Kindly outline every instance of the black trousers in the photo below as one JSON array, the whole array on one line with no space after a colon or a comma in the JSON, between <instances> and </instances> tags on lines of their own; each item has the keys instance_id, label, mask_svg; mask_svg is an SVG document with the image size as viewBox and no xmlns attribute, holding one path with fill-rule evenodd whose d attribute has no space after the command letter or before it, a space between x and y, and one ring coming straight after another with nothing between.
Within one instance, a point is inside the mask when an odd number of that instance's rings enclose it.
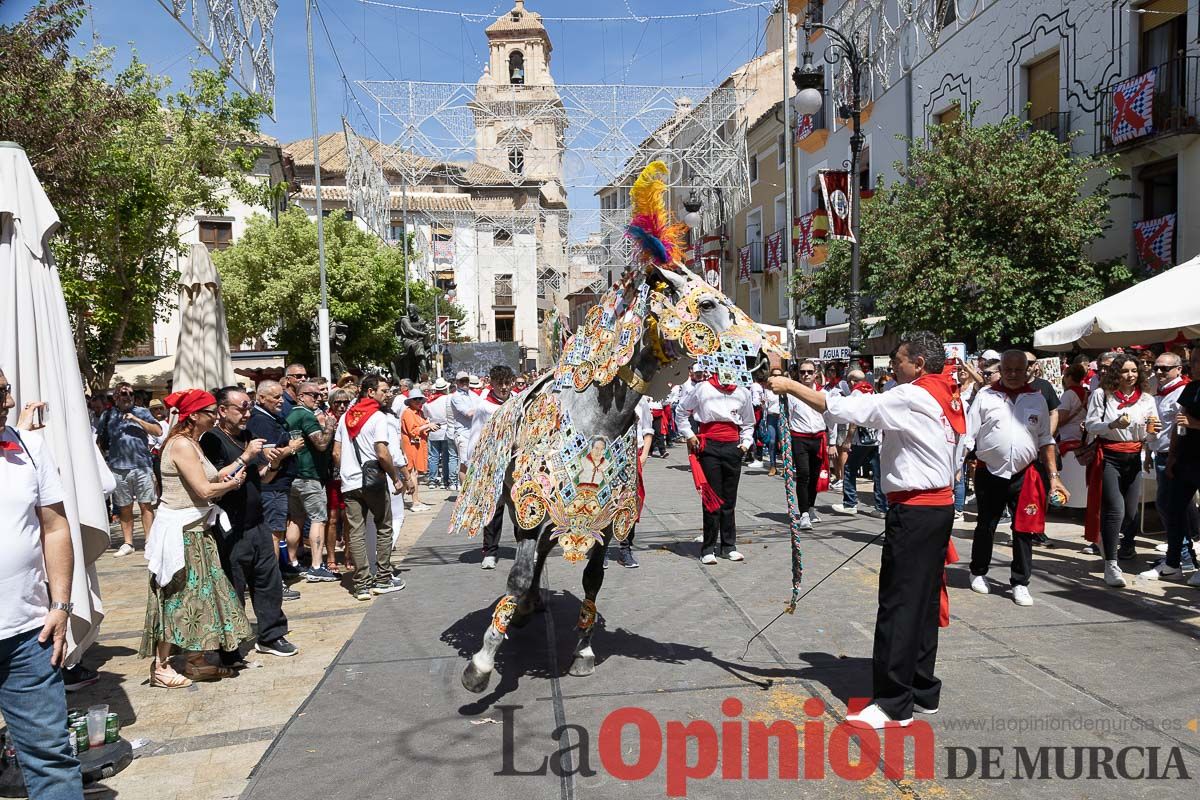
<instances>
[{"instance_id":1,"label":"black trousers","mask_svg":"<svg viewBox=\"0 0 1200 800\"><path fill-rule=\"evenodd\" d=\"M288 632L288 621L282 609L282 593L283 585L276 548L271 533L264 523L250 528L236 528L226 534L218 525L216 538L221 565L234 590L244 605L247 591L249 592L257 623L259 641L271 642Z\"/></svg>"},{"instance_id":2,"label":"black trousers","mask_svg":"<svg viewBox=\"0 0 1200 800\"><path fill-rule=\"evenodd\" d=\"M1196 514L1194 499L1197 491L1200 491L1200 464L1177 464L1171 481L1169 498L1168 549L1166 560L1168 565L1176 568L1180 567L1185 543L1185 535L1191 534L1192 528L1189 520ZM1187 545L1193 548L1196 542L1192 541ZM1195 552L1190 553L1195 563ZM1187 435L1198 435L1195 431Z\"/></svg>"},{"instance_id":3,"label":"black trousers","mask_svg":"<svg viewBox=\"0 0 1200 800\"><path fill-rule=\"evenodd\" d=\"M501 536L505 505L502 498L498 501L496 510L492 518L484 527L483 536L482 552L484 557L497 555Z\"/></svg>"},{"instance_id":4,"label":"black trousers","mask_svg":"<svg viewBox=\"0 0 1200 800\"><path fill-rule=\"evenodd\" d=\"M792 454L796 475L798 508L804 513L815 506L817 495L817 487L822 463L819 457L820 443L819 438L803 438L792 434Z\"/></svg>"},{"instance_id":5,"label":"black trousers","mask_svg":"<svg viewBox=\"0 0 1200 800\"><path fill-rule=\"evenodd\" d=\"M1010 478L1001 478L991 474L983 462L978 461L975 474L975 483L978 514L973 543L970 569L971 575L987 575L991 561L996 529L1005 508L1009 510L1014 521L1018 518L1016 505L1022 488L1025 474L1024 469ZM1022 534L1014 531L1011 538L1013 555L1010 576L1010 584L1028 586L1032 570L1033 537L1029 534Z\"/></svg>"},{"instance_id":6,"label":"black trousers","mask_svg":"<svg viewBox=\"0 0 1200 800\"><path fill-rule=\"evenodd\" d=\"M1101 541L1104 560L1118 560L1118 542L1131 546L1140 527L1140 514L1142 457L1141 453L1118 453L1106 452L1104 456L1101 504Z\"/></svg>"},{"instance_id":7,"label":"black trousers","mask_svg":"<svg viewBox=\"0 0 1200 800\"><path fill-rule=\"evenodd\" d=\"M910 719L914 702L930 710L939 706L941 683L934 674L938 642L938 624L940 597L945 558L954 518L952 504L943 506L923 506L893 504L887 512L879 584L879 595L873 654L873 700L894 720Z\"/></svg>"},{"instance_id":8,"label":"black trousers","mask_svg":"<svg viewBox=\"0 0 1200 800\"><path fill-rule=\"evenodd\" d=\"M699 463L710 486L723 500L722 506L715 512L703 511L703 534L702 555L714 554L719 556L736 549L735 509L741 472L742 452L737 442L720 442L708 440L699 456Z\"/></svg>"}]
</instances>

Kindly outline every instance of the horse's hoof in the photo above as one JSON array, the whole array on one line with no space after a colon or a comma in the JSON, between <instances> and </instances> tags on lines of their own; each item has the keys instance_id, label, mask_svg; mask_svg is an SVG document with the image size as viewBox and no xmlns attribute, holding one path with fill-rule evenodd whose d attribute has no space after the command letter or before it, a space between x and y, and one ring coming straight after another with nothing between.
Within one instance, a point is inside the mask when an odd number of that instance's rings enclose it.
<instances>
[{"instance_id":1,"label":"horse's hoof","mask_svg":"<svg viewBox=\"0 0 1200 800\"><path fill-rule=\"evenodd\" d=\"M569 671L569 675L577 677L584 677L591 676L595 671L595 655L581 655L576 656Z\"/></svg>"},{"instance_id":2,"label":"horse's hoof","mask_svg":"<svg viewBox=\"0 0 1200 800\"><path fill-rule=\"evenodd\" d=\"M484 672L476 667L473 658L464 670L462 676L462 683L465 689L473 693L478 694L485 691L490 681L491 671Z\"/></svg>"}]
</instances>

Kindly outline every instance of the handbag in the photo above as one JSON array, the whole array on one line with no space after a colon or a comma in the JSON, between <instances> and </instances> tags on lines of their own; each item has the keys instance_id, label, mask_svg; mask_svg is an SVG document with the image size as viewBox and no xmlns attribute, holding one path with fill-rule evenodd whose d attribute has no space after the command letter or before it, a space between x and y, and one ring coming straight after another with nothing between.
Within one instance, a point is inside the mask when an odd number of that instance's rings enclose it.
<instances>
[{"instance_id":1,"label":"handbag","mask_svg":"<svg viewBox=\"0 0 1200 800\"><path fill-rule=\"evenodd\" d=\"M363 460L355 437L350 437L357 461L361 470L363 490L387 490L386 478L379 463L378 459Z\"/></svg>"}]
</instances>

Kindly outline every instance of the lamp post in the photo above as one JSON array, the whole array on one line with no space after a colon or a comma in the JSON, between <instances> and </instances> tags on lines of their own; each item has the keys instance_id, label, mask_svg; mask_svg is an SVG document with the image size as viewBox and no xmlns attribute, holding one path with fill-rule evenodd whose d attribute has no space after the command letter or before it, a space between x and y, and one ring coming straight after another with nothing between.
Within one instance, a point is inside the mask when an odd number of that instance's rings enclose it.
<instances>
[{"instance_id":1,"label":"lamp post","mask_svg":"<svg viewBox=\"0 0 1200 800\"><path fill-rule=\"evenodd\" d=\"M814 30L824 30L832 39L824 54L824 60L831 65L845 63L849 70L851 79L851 96L848 104L839 108L839 117L851 119L850 160L842 163L847 167L850 193L851 264L848 300L849 330L848 339L851 363L857 365L863 344L861 294L859 215L860 197L858 166L864 140L861 128L861 78L866 64L854 40L831 26L813 21L810 4L803 23L805 49L802 55L804 62L793 71L792 78L798 91L793 100L797 114L810 115L818 113L824 105L824 69L813 64L813 54L808 45L809 37Z\"/></svg>"}]
</instances>

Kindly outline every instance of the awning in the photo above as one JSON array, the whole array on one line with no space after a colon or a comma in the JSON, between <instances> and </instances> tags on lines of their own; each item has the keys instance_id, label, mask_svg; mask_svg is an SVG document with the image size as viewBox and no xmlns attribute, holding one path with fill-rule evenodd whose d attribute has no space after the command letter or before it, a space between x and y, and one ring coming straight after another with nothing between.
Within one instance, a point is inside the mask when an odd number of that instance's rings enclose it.
<instances>
[{"instance_id":1,"label":"awning","mask_svg":"<svg viewBox=\"0 0 1200 800\"><path fill-rule=\"evenodd\" d=\"M110 389L123 381L132 385L135 389L158 390L165 390L171 382L175 367L176 355L169 355L152 361L140 363L132 362L118 363L110 384Z\"/></svg>"},{"instance_id":2,"label":"awning","mask_svg":"<svg viewBox=\"0 0 1200 800\"><path fill-rule=\"evenodd\" d=\"M1200 255L1185 263L1154 276L1037 331L1034 337L1034 349L1050 351L1068 351L1076 346L1089 350L1110 349L1118 346L1143 345L1167 342L1180 337L1191 339L1200 336Z\"/></svg>"}]
</instances>

